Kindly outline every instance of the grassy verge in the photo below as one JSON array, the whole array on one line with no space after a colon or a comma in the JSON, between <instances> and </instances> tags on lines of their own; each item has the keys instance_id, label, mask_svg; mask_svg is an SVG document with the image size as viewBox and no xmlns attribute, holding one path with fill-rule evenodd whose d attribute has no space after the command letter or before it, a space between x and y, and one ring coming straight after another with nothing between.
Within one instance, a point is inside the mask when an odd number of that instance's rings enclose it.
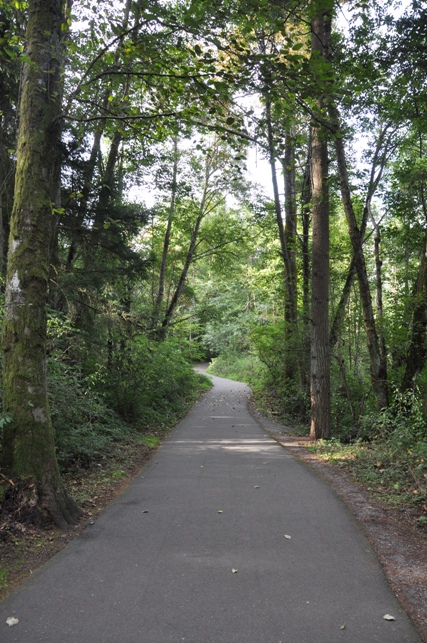
<instances>
[{"instance_id":1,"label":"grassy verge","mask_svg":"<svg viewBox=\"0 0 427 643\"><path fill-rule=\"evenodd\" d=\"M346 469L355 481L363 483L369 491L373 493L382 500L396 507L410 507L418 513L417 523L420 528L427 529L427 485L426 462L413 453L396 453L387 442L382 441L364 442L360 441L353 444L341 444L338 440L319 441L307 447L319 458L337 467Z\"/></svg>"}]
</instances>

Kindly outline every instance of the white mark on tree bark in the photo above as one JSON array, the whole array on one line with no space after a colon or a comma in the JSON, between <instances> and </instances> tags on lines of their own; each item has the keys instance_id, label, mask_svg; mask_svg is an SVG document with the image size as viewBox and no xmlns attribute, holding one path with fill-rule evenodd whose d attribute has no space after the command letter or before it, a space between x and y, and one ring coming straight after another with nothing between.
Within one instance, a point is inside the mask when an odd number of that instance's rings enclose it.
<instances>
[{"instance_id":1,"label":"white mark on tree bark","mask_svg":"<svg viewBox=\"0 0 427 643\"><path fill-rule=\"evenodd\" d=\"M13 318L13 311L16 306L24 303L24 299L21 288L19 278L18 271L15 272L10 280L6 289L6 296L5 300L6 310L6 314Z\"/></svg>"},{"instance_id":2,"label":"white mark on tree bark","mask_svg":"<svg viewBox=\"0 0 427 643\"><path fill-rule=\"evenodd\" d=\"M11 248L11 252L14 253L20 245L21 243L20 239L16 238L13 238Z\"/></svg>"},{"instance_id":3,"label":"white mark on tree bark","mask_svg":"<svg viewBox=\"0 0 427 643\"><path fill-rule=\"evenodd\" d=\"M32 412L33 417L36 422L38 422L45 423L47 420L44 409L40 407L41 408L35 408Z\"/></svg>"}]
</instances>

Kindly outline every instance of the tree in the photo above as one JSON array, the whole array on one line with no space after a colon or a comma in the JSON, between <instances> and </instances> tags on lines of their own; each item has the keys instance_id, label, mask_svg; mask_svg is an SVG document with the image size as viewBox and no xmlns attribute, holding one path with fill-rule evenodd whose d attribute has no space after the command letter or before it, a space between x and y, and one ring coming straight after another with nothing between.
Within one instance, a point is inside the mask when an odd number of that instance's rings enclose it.
<instances>
[{"instance_id":1,"label":"tree","mask_svg":"<svg viewBox=\"0 0 427 643\"><path fill-rule=\"evenodd\" d=\"M311 439L330 438L330 361L329 324L329 203L327 129L321 124L325 116L325 107L324 96L318 99L316 115L318 120L313 124L311 138L312 221L312 275L311 322L311 422L310 435ZM318 3L312 25L312 53L315 66L323 70L323 63L329 55L331 30L331 13L332 7L330 2Z\"/></svg>"},{"instance_id":2,"label":"tree","mask_svg":"<svg viewBox=\"0 0 427 643\"><path fill-rule=\"evenodd\" d=\"M61 528L73 523L81 512L65 491L60 476L55 454L54 438L47 396L46 367L46 308L48 284L49 254L52 227L53 207L58 186L51 179L58 176L59 153L61 132L60 123L62 88L61 68L63 27L67 21L63 0L30 0L28 4L28 21L26 33L26 56L22 73L22 95L21 99L14 203L11 221L6 286L6 302L3 332L4 368L4 410L11 421L4 427L2 468L15 484L19 483L25 490L26 501L25 511L40 520L52 519Z\"/></svg>"}]
</instances>

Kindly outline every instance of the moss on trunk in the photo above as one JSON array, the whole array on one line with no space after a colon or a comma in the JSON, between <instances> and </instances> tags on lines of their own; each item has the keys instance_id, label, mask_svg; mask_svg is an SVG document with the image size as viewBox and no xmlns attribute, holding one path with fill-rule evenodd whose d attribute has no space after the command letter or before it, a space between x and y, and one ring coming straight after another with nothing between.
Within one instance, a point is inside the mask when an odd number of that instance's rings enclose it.
<instances>
[{"instance_id":1,"label":"moss on trunk","mask_svg":"<svg viewBox=\"0 0 427 643\"><path fill-rule=\"evenodd\" d=\"M27 61L24 65L23 74L14 204L12 213L6 283L6 302L3 332L4 370L4 410L13 420L4 428L2 467L14 481L24 481L29 490L28 505L34 508L34 512L49 516L60 527L73 522L80 512L64 491L56 461L54 439L47 397L46 362L46 311L50 238L52 226L52 196L55 190L52 180L57 159L55 151L59 149L61 98L61 28L64 18L61 0L30 0L26 42Z\"/></svg>"}]
</instances>

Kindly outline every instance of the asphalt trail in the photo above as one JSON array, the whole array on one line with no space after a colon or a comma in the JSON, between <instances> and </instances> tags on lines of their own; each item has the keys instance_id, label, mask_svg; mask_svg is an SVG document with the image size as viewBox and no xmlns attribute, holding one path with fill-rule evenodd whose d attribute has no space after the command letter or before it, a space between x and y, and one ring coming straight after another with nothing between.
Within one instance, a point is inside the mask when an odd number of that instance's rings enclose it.
<instances>
[{"instance_id":1,"label":"asphalt trail","mask_svg":"<svg viewBox=\"0 0 427 643\"><path fill-rule=\"evenodd\" d=\"M376 558L360 528L347 509L322 480L268 436L247 411L248 390L244 385L214 377L214 386L178 426L132 484L83 533L0 605L0 643L339 643L421 643L413 627L393 595ZM8 628L4 621L14 615L20 624ZM394 621L383 620L386 613L396 617Z\"/></svg>"}]
</instances>

